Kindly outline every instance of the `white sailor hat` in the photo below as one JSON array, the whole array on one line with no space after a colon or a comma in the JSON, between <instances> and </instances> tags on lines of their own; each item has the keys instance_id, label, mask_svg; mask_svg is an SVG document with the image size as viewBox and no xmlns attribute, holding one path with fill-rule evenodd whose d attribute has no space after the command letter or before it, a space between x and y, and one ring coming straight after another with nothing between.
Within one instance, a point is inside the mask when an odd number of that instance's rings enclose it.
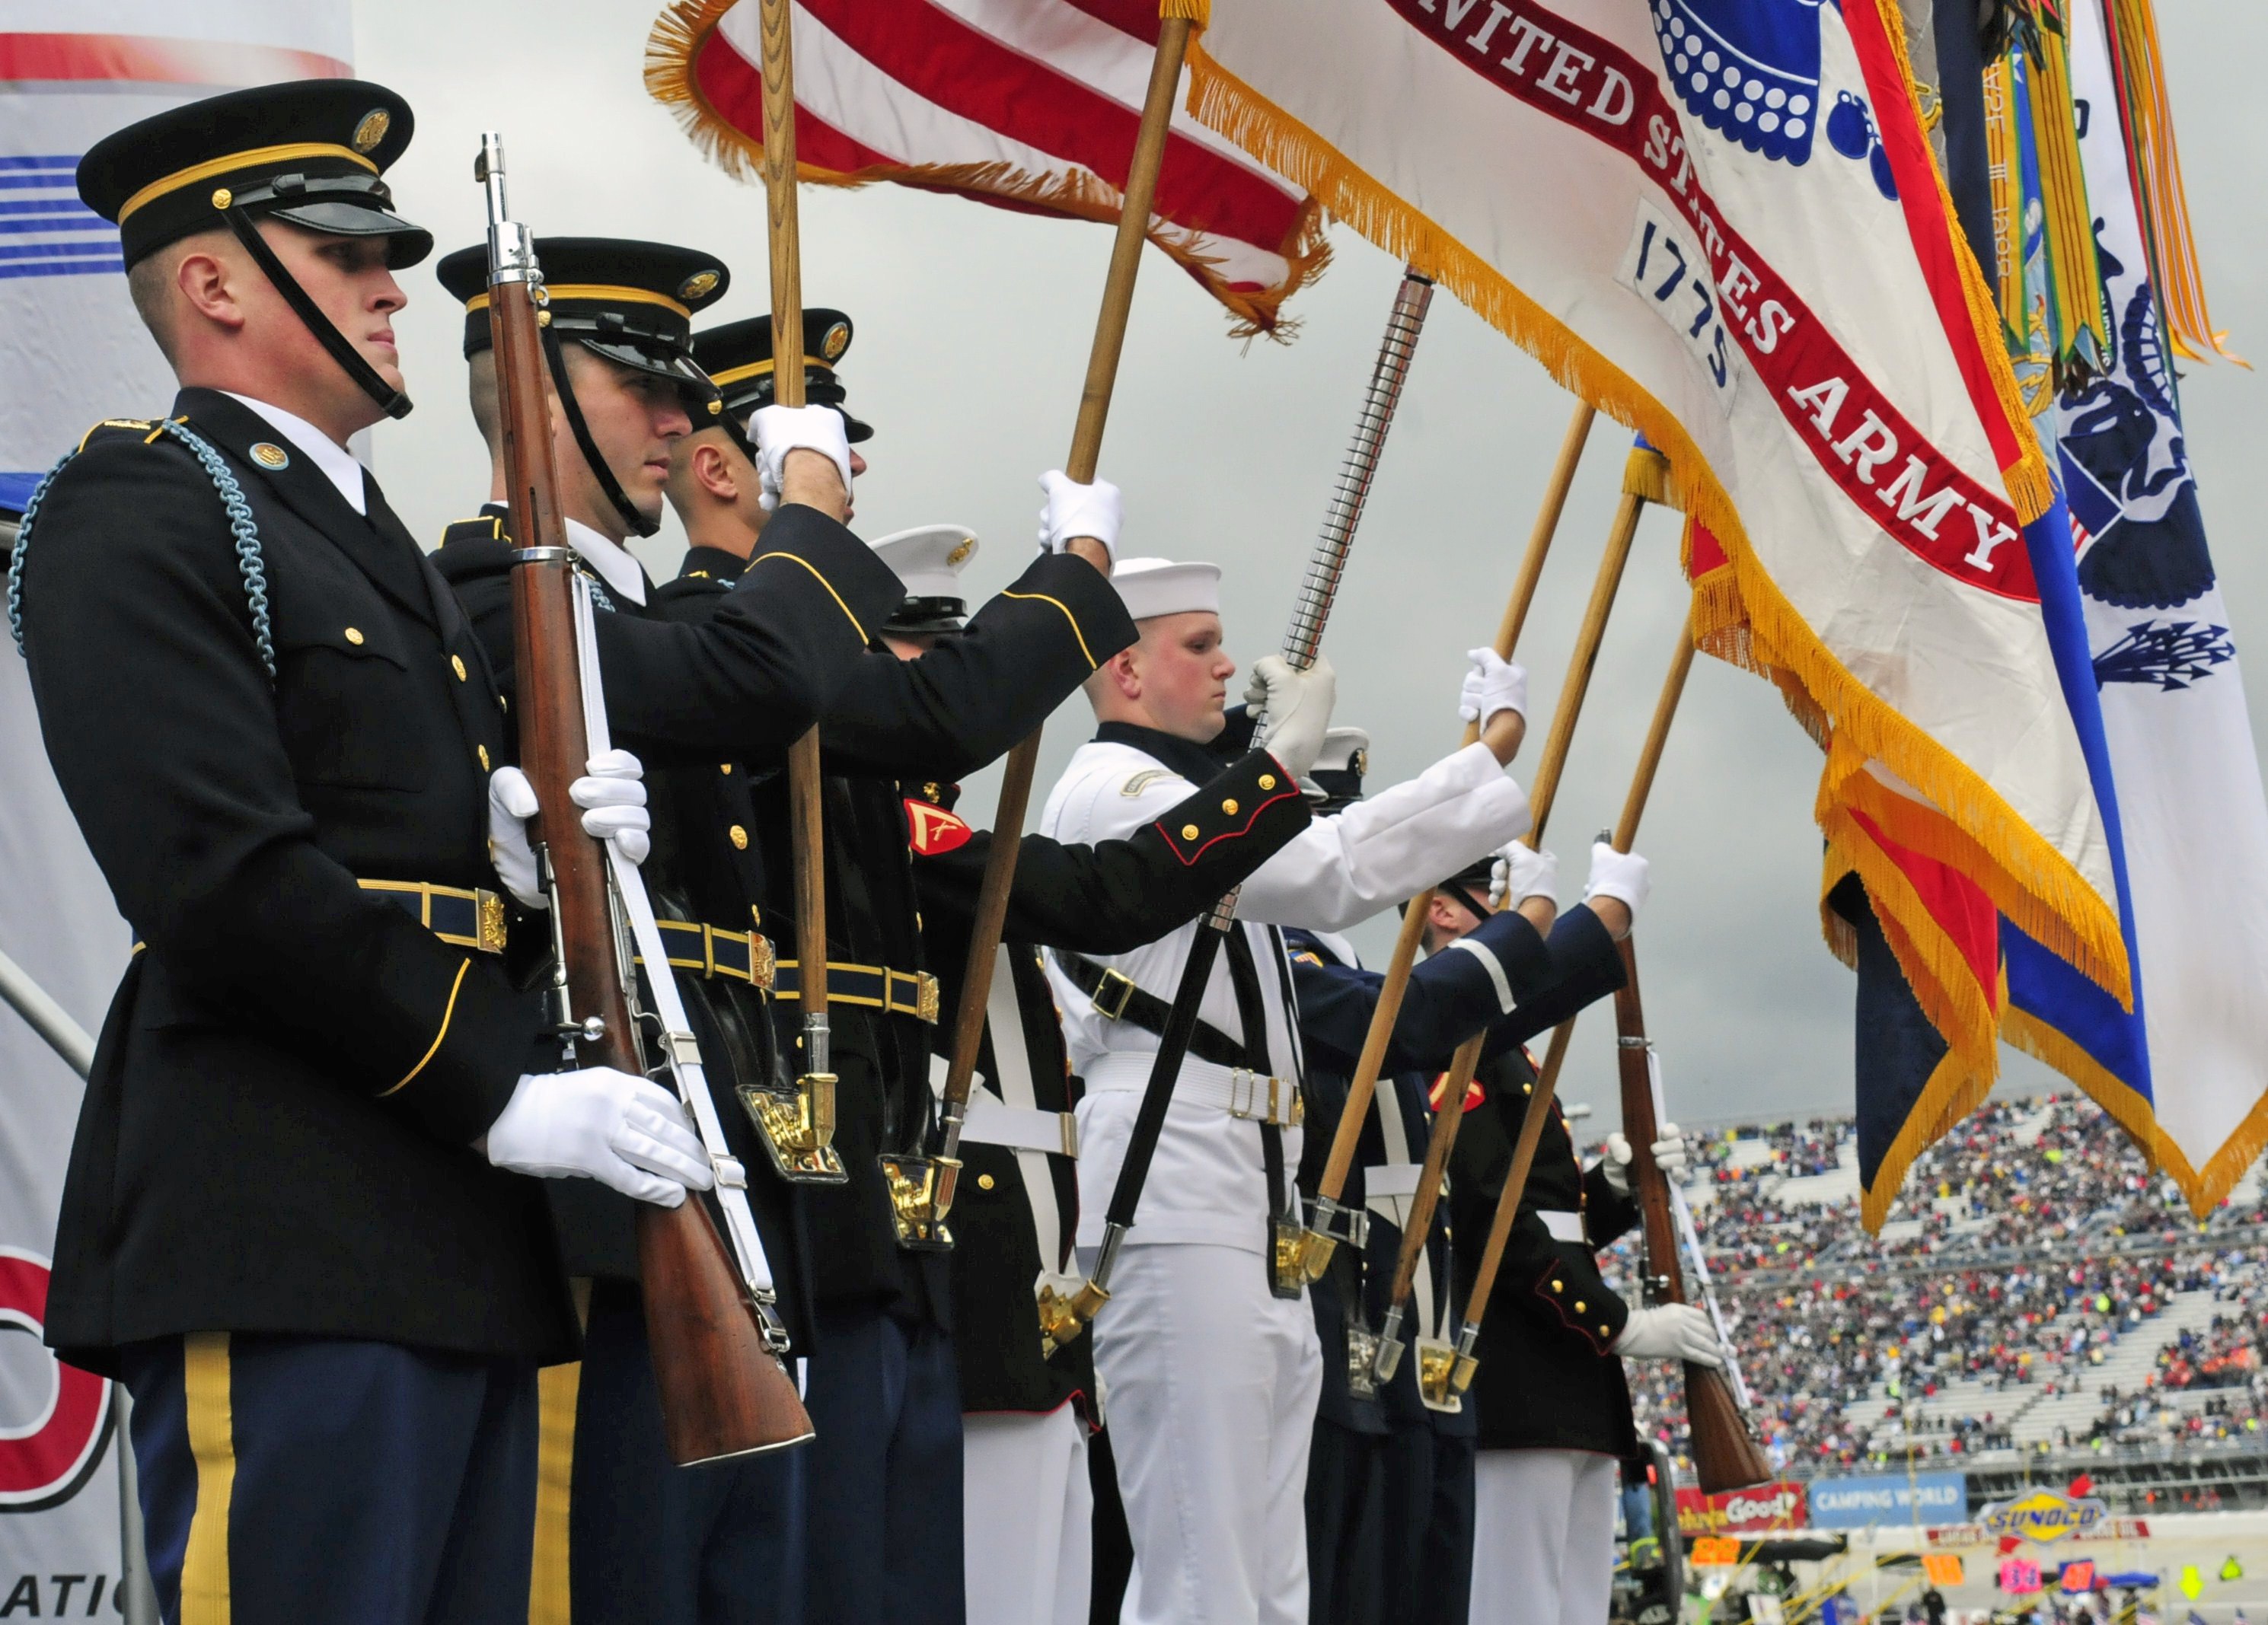
<instances>
[{"instance_id":1,"label":"white sailor hat","mask_svg":"<svg viewBox=\"0 0 2268 1625\"><path fill-rule=\"evenodd\" d=\"M876 540L871 545L875 553L897 574L905 589L906 597L884 623L883 631L904 635L957 632L968 610L960 583L960 571L979 549L976 533L960 526L939 525L914 527Z\"/></svg>"},{"instance_id":2,"label":"white sailor hat","mask_svg":"<svg viewBox=\"0 0 2268 1625\"><path fill-rule=\"evenodd\" d=\"M1202 562L1179 562L1152 556L1119 560L1110 577L1130 618L1138 621L1159 616L1186 613L1219 613L1220 567Z\"/></svg>"},{"instance_id":3,"label":"white sailor hat","mask_svg":"<svg viewBox=\"0 0 2268 1625\"><path fill-rule=\"evenodd\" d=\"M1311 768L1308 780L1321 794L1323 811L1336 811L1362 798L1364 777L1367 771L1370 739L1366 731L1354 727L1336 727L1327 730L1322 749Z\"/></svg>"}]
</instances>

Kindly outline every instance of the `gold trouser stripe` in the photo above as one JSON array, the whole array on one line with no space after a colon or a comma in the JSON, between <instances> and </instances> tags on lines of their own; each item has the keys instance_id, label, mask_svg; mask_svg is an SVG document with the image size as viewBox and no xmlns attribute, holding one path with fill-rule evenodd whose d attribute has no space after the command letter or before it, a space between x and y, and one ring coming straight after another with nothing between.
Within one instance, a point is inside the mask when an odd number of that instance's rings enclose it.
<instances>
[{"instance_id":1,"label":"gold trouser stripe","mask_svg":"<svg viewBox=\"0 0 2268 1625\"><path fill-rule=\"evenodd\" d=\"M1059 610L1069 622L1084 656L1088 661L1091 670L1096 667L1098 664L1094 658L1075 616L1066 605L1050 595L1036 593L1022 593L1004 590L1000 596L1012 599L1042 601L1052 605Z\"/></svg>"},{"instance_id":2,"label":"gold trouser stripe","mask_svg":"<svg viewBox=\"0 0 2268 1625\"><path fill-rule=\"evenodd\" d=\"M748 568L753 569L755 565L775 558L791 561L809 571L836 601L853 627L862 643L871 641L869 636L840 594L817 569L799 555L783 552L775 552L757 556L750 561Z\"/></svg>"},{"instance_id":3,"label":"gold trouser stripe","mask_svg":"<svg viewBox=\"0 0 2268 1625\"><path fill-rule=\"evenodd\" d=\"M579 1389L580 1366L579 1363L546 1367L539 1372L539 1454L528 1618L529 1625L571 1625L571 1591L569 1557L570 1514L575 1426Z\"/></svg>"},{"instance_id":4,"label":"gold trouser stripe","mask_svg":"<svg viewBox=\"0 0 2268 1625\"><path fill-rule=\"evenodd\" d=\"M185 1416L188 1437L196 1468L195 1501L180 1575L180 1625L231 1625L232 1604L228 1540L235 1461L233 1439L229 1335L224 1331L186 1334L183 1342Z\"/></svg>"},{"instance_id":5,"label":"gold trouser stripe","mask_svg":"<svg viewBox=\"0 0 2268 1625\"><path fill-rule=\"evenodd\" d=\"M462 961L453 984L438 1031L424 1055L397 1084L380 1092L378 1098L383 1099L404 1087L422 1072L442 1046L453 1018L454 1007L471 962L468 960Z\"/></svg>"}]
</instances>

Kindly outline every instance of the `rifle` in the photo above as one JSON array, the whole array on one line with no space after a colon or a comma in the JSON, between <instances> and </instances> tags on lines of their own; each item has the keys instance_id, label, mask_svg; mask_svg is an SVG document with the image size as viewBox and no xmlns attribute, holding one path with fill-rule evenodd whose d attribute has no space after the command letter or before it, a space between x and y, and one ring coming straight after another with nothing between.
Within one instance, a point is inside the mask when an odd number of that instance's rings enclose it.
<instances>
[{"instance_id":1,"label":"rifle","mask_svg":"<svg viewBox=\"0 0 2268 1625\"><path fill-rule=\"evenodd\" d=\"M1532 849L1540 845L1645 502L1643 491L1660 478L1657 465L1667 465L1658 453L1640 447L1626 460L1622 498L1606 544L1553 718L1552 726L1531 794L1532 826L1525 839ZM1386 1320L1380 1334L1377 1381L1390 1382L1403 1351L1399 1335L1440 1192L1443 1174L1464 1114L1466 1096L1487 1037L1485 1028L1460 1045L1453 1057L1400 1250ZM1453 1412L1462 1408L1454 1373L1470 1352L1428 1335L1414 1339L1419 1358L1418 1382L1421 1400L1432 1409Z\"/></svg>"},{"instance_id":2,"label":"rifle","mask_svg":"<svg viewBox=\"0 0 2268 1625\"><path fill-rule=\"evenodd\" d=\"M490 240L490 314L514 538L513 598L522 763L542 808L530 834L548 894L555 956L551 989L564 1060L571 1066L603 1065L642 1077L647 1072L632 1011L634 981L607 855L574 813L569 788L588 758L592 717L585 698L596 676L579 655L571 552L566 541L553 454L540 314L549 300L528 229L507 217L501 140L485 133L475 177L486 187ZM681 1466L771 1449L808 1439L814 1430L777 1352L753 1288L735 1268L705 1202L691 1195L676 1209L636 1203L637 1236L651 1352L670 1452ZM738 1165L718 1165L719 1192L735 1174ZM653 962L656 979L668 976L666 960Z\"/></svg>"}]
</instances>

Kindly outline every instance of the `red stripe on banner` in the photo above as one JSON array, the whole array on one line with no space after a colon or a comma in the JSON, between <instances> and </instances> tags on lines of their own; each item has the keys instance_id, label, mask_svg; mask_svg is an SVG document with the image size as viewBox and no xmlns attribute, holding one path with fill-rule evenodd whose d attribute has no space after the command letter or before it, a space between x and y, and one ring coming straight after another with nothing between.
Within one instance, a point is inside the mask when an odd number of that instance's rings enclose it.
<instances>
[{"instance_id":1,"label":"red stripe on banner","mask_svg":"<svg viewBox=\"0 0 2268 1625\"><path fill-rule=\"evenodd\" d=\"M1954 241L1955 229L1929 149L1877 8L1863 0L1843 9L1867 87L1874 116L1889 160L1916 253L1973 404L2001 468L2012 468L2022 454L2018 435L2009 423L1978 339L1969 305Z\"/></svg>"},{"instance_id":2,"label":"red stripe on banner","mask_svg":"<svg viewBox=\"0 0 2268 1625\"><path fill-rule=\"evenodd\" d=\"M1850 815L1878 849L1897 867L1915 891L1933 923L1955 948L1982 991L1987 1008L1998 1010L1999 991L1999 911L1979 885L1956 868L1892 841L1869 815L1853 807Z\"/></svg>"},{"instance_id":3,"label":"red stripe on banner","mask_svg":"<svg viewBox=\"0 0 2268 1625\"><path fill-rule=\"evenodd\" d=\"M696 81L703 99L723 119L756 141L763 127L761 66L748 62L721 30L711 30L697 51L694 66ZM843 173L880 166L897 166L906 160L873 150L798 104L796 123L798 165Z\"/></svg>"},{"instance_id":4,"label":"red stripe on banner","mask_svg":"<svg viewBox=\"0 0 2268 1625\"><path fill-rule=\"evenodd\" d=\"M1452 28L1428 0L1386 0L1392 9L1428 40L1521 103L1631 158L1689 224L1713 278L1716 312L1701 311L1694 333L1715 322L1719 342L1730 335L1815 460L1869 519L1919 558L1953 579L2012 599L2038 601L2029 558L2005 490L1987 488L1945 456L1892 404L1782 276L1726 222L1685 152L1681 116L1663 93L1656 70L1602 37L1528 0L1491 0L1488 17L1468 34L1469 12ZM1683 248L1655 252L1651 226L1637 277L1663 300L1683 289ZM1957 331L1972 331L1964 305Z\"/></svg>"},{"instance_id":5,"label":"red stripe on banner","mask_svg":"<svg viewBox=\"0 0 2268 1625\"><path fill-rule=\"evenodd\" d=\"M869 0L804 0L803 9L878 70L938 107L1086 169L1115 187L1123 187L1135 142L1139 114L922 2L878 7ZM1157 213L1180 225L1267 246L1280 244L1295 225L1300 203L1245 167L1182 136L1169 139L1154 206Z\"/></svg>"},{"instance_id":6,"label":"red stripe on banner","mask_svg":"<svg viewBox=\"0 0 2268 1625\"><path fill-rule=\"evenodd\" d=\"M1156 0L1061 0L1061 3L1140 41L1145 46L1155 48L1160 28L1160 10Z\"/></svg>"},{"instance_id":7,"label":"red stripe on banner","mask_svg":"<svg viewBox=\"0 0 2268 1625\"><path fill-rule=\"evenodd\" d=\"M0 81L112 81L237 86L297 79L350 77L350 64L320 54L269 46L122 34L43 33L0 33Z\"/></svg>"}]
</instances>

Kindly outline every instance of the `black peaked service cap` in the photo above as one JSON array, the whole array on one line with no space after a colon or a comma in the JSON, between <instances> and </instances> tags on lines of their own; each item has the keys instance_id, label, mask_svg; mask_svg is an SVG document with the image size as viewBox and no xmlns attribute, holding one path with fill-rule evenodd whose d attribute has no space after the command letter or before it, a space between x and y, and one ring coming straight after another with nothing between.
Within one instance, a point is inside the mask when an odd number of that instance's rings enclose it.
<instances>
[{"instance_id":1,"label":"black peaked service cap","mask_svg":"<svg viewBox=\"0 0 2268 1625\"><path fill-rule=\"evenodd\" d=\"M696 426L710 420L717 390L694 358L691 319L725 293L731 275L720 259L697 249L634 239L553 236L535 239L534 250L544 281L549 331L619 364L674 381L696 405ZM435 267L438 281L467 311L462 351L468 358L490 346L488 249L484 242L451 252Z\"/></svg>"},{"instance_id":2,"label":"black peaked service cap","mask_svg":"<svg viewBox=\"0 0 2268 1625\"><path fill-rule=\"evenodd\" d=\"M404 99L383 86L352 79L319 79L274 84L232 92L169 109L106 136L87 151L76 171L80 198L99 216L120 225L124 258L130 265L182 237L226 225L222 211L235 206L252 217L276 218L312 232L335 236L385 238L393 268L416 265L432 250L431 234L395 215L383 173L409 143L415 119Z\"/></svg>"},{"instance_id":3,"label":"black peaked service cap","mask_svg":"<svg viewBox=\"0 0 2268 1625\"><path fill-rule=\"evenodd\" d=\"M702 331L693 336L696 357L723 394L725 415L743 440L747 423L755 410L775 404L775 357L769 315L731 322ZM873 431L847 409L845 390L835 369L851 344L854 326L847 314L836 310L812 306L802 312L806 403L832 407L844 417L847 440L856 444L870 438Z\"/></svg>"}]
</instances>

